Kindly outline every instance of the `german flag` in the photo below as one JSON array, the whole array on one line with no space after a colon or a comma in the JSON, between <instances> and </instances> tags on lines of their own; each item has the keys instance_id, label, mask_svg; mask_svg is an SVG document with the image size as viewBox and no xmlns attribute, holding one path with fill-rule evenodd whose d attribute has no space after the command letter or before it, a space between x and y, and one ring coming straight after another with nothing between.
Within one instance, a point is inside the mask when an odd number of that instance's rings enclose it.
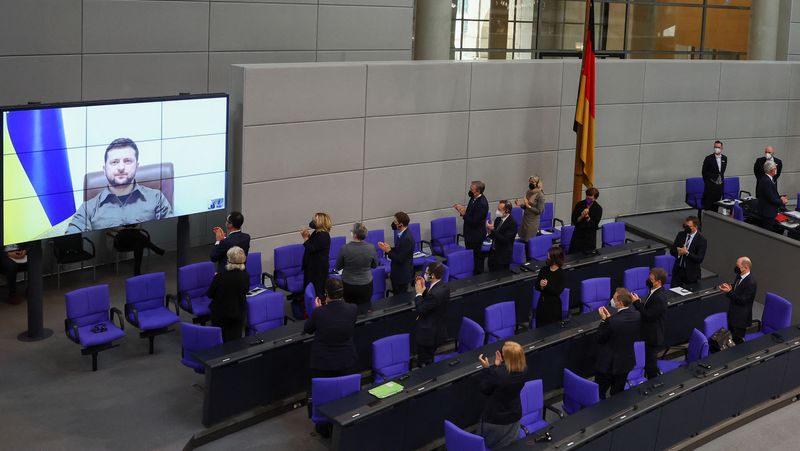
<instances>
[{"instance_id":1,"label":"german flag","mask_svg":"<svg viewBox=\"0 0 800 451\"><path fill-rule=\"evenodd\" d=\"M589 187L593 186L594 174L595 126L595 68L594 35L594 0L586 0L586 9L584 35L584 42L582 52L582 65L574 124L573 128L577 135L574 171L573 196L573 205L582 198L583 186Z\"/></svg>"}]
</instances>

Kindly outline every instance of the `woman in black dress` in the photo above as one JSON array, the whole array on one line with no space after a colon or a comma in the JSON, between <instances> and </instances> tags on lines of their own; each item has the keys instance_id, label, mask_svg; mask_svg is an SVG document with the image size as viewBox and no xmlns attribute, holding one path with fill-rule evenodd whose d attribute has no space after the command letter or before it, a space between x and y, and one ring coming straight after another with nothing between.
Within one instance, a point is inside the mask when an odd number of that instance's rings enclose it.
<instances>
[{"instance_id":1,"label":"woman in black dress","mask_svg":"<svg viewBox=\"0 0 800 451\"><path fill-rule=\"evenodd\" d=\"M301 232L304 242L304 251L302 267L304 274L304 280L303 285L304 289L311 282L314 286L316 295L322 298L325 291L325 281L327 280L329 272L329 254L331 242L330 233L332 222L330 216L325 213L317 212L309 224L309 228L304 228Z\"/></svg>"},{"instance_id":2,"label":"woman in black dress","mask_svg":"<svg viewBox=\"0 0 800 451\"><path fill-rule=\"evenodd\" d=\"M549 249L546 265L540 269L537 281L534 288L541 293L535 313L536 325L537 328L552 323L557 322L562 320L562 310L560 297L566 285L566 276L565 271L562 267L564 262L564 257L563 250L558 246L554 246Z\"/></svg>"},{"instance_id":3,"label":"woman in black dress","mask_svg":"<svg viewBox=\"0 0 800 451\"><path fill-rule=\"evenodd\" d=\"M210 305L212 326L221 327L224 343L242 337L245 317L245 303L246 295L249 289L249 275L245 269L246 255L242 248L235 246L229 249L226 255L227 259L226 271L215 274L214 278L206 294L212 301Z\"/></svg>"},{"instance_id":4,"label":"woman in black dress","mask_svg":"<svg viewBox=\"0 0 800 451\"><path fill-rule=\"evenodd\" d=\"M596 242L597 232L602 215L602 207L596 202L599 196L599 192L595 187L591 187L586 190L586 198L576 203L571 216L571 223L575 227L572 240L569 246L569 254L581 253L590 254L595 250L597 246Z\"/></svg>"}]
</instances>

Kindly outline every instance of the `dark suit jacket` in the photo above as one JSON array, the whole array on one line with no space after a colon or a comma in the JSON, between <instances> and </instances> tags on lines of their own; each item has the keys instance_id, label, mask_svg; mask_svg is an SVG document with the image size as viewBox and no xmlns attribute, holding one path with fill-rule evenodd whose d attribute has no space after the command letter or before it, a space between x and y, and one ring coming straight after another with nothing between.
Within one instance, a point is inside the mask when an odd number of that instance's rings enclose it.
<instances>
[{"instance_id":1,"label":"dark suit jacket","mask_svg":"<svg viewBox=\"0 0 800 451\"><path fill-rule=\"evenodd\" d=\"M716 157L713 153L707 156L706 156L703 162L701 171L702 177L706 186L713 185L719 175L723 180L727 165L727 158L725 154L721 155L721 172L716 163Z\"/></svg>"},{"instance_id":2,"label":"dark suit jacket","mask_svg":"<svg viewBox=\"0 0 800 451\"><path fill-rule=\"evenodd\" d=\"M756 179L756 191L758 191L758 186L761 180L761 177L767 175L764 173L763 166L766 161L767 161L765 157L760 157L755 161L754 168L754 175ZM777 185L777 181L781 174L782 170L782 160L776 157L773 157L773 161L777 164L777 173L774 178L776 186Z\"/></svg>"},{"instance_id":3,"label":"dark suit jacket","mask_svg":"<svg viewBox=\"0 0 800 451\"><path fill-rule=\"evenodd\" d=\"M474 243L483 242L486 236L486 223L488 211L488 201L483 194L478 199L470 199L466 207L465 213L462 218L464 222L463 227L463 234L465 243Z\"/></svg>"},{"instance_id":4,"label":"dark suit jacket","mask_svg":"<svg viewBox=\"0 0 800 451\"><path fill-rule=\"evenodd\" d=\"M647 345L654 346L660 346L663 344L665 333L664 317L667 307L667 293L665 288L661 287L653 292L649 297L633 303L633 307L641 314L641 335Z\"/></svg>"},{"instance_id":5,"label":"dark suit jacket","mask_svg":"<svg viewBox=\"0 0 800 451\"><path fill-rule=\"evenodd\" d=\"M634 342L638 340L641 328L640 315L634 308L627 308L620 311L601 323L598 329L597 341L598 345L595 370L599 373L619 375L626 374L634 368L635 362Z\"/></svg>"},{"instance_id":6,"label":"dark suit jacket","mask_svg":"<svg viewBox=\"0 0 800 451\"><path fill-rule=\"evenodd\" d=\"M304 332L308 334L315 334L310 357L310 367L319 370L338 370L354 368L357 362L357 353L353 338L354 334L358 308L355 304L346 303L342 300L336 300L314 309L311 315L304 325Z\"/></svg>"},{"instance_id":7,"label":"dark suit jacket","mask_svg":"<svg viewBox=\"0 0 800 451\"><path fill-rule=\"evenodd\" d=\"M759 210L759 214L764 218L774 218L780 209L784 205L777 190L776 184L770 181L769 177L765 175L762 178L757 188L756 196L758 200Z\"/></svg>"},{"instance_id":8,"label":"dark suit jacket","mask_svg":"<svg viewBox=\"0 0 800 451\"><path fill-rule=\"evenodd\" d=\"M450 290L446 283L439 281L431 289L427 289L423 294L415 297L415 301L418 315L417 319L416 336L416 340L417 344L425 346L437 346L447 340L446 313L447 307L450 297Z\"/></svg>"},{"instance_id":9,"label":"dark suit jacket","mask_svg":"<svg viewBox=\"0 0 800 451\"><path fill-rule=\"evenodd\" d=\"M752 308L757 290L757 284L751 272L750 274L737 285L735 289L726 294L730 302L728 314L728 323L729 327L748 328L752 321ZM733 286L735 282L731 284Z\"/></svg>"},{"instance_id":10,"label":"dark suit jacket","mask_svg":"<svg viewBox=\"0 0 800 451\"><path fill-rule=\"evenodd\" d=\"M517 224L513 217L509 215L499 228L500 218L495 219L493 231L489 235L492 239L492 245L489 257L490 262L500 266L509 266L512 260L513 247L517 232Z\"/></svg>"},{"instance_id":11,"label":"dark suit jacket","mask_svg":"<svg viewBox=\"0 0 800 451\"><path fill-rule=\"evenodd\" d=\"M213 246L209 259L217 264L217 272L220 273L225 271L225 266L227 263L227 251L234 246L238 246L244 250L245 254L249 254L250 240L250 235L240 231L237 232L229 233L228 236Z\"/></svg>"},{"instance_id":12,"label":"dark suit jacket","mask_svg":"<svg viewBox=\"0 0 800 451\"><path fill-rule=\"evenodd\" d=\"M395 247L391 248L387 255L391 259L390 278L393 284L403 284L410 283L413 278L413 255L416 243L410 230L406 229L395 243Z\"/></svg>"},{"instance_id":13,"label":"dark suit jacket","mask_svg":"<svg viewBox=\"0 0 800 451\"><path fill-rule=\"evenodd\" d=\"M212 300L209 306L213 318L218 318L243 319L245 315L245 300L247 292L249 289L249 274L245 271L236 270L217 273L214 277L206 295Z\"/></svg>"},{"instance_id":14,"label":"dark suit jacket","mask_svg":"<svg viewBox=\"0 0 800 451\"><path fill-rule=\"evenodd\" d=\"M687 277L689 281L694 282L700 280L701 274L701 266L704 259L707 247L707 241L701 233L697 232L689 247L689 252L684 258ZM670 248L670 254L676 258L675 264L673 268L673 274L680 267L682 258L677 254L677 249L684 246L687 234L685 231L680 231L677 235L675 240Z\"/></svg>"},{"instance_id":15,"label":"dark suit jacket","mask_svg":"<svg viewBox=\"0 0 800 451\"><path fill-rule=\"evenodd\" d=\"M304 250L302 266L304 273L304 286L310 283L324 283L329 272L329 255L331 240L329 232L315 231L303 242Z\"/></svg>"},{"instance_id":16,"label":"dark suit jacket","mask_svg":"<svg viewBox=\"0 0 800 451\"><path fill-rule=\"evenodd\" d=\"M597 230L602 217L602 208L596 200L589 208L589 219L578 222L578 219L587 205L585 198L574 205L570 223L575 227L570 245L570 253L583 252L590 252L596 249L597 245L596 240Z\"/></svg>"}]
</instances>

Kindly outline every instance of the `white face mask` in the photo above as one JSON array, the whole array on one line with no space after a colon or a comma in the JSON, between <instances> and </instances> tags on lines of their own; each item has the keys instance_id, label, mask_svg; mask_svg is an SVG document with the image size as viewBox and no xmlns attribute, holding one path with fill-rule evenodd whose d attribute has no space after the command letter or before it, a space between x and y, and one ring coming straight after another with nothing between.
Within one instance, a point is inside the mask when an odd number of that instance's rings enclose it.
<instances>
[{"instance_id":1,"label":"white face mask","mask_svg":"<svg viewBox=\"0 0 800 451\"><path fill-rule=\"evenodd\" d=\"M714 154L716 155L720 155L722 153L722 149L720 148L716 148L715 146L714 150Z\"/></svg>"},{"instance_id":2,"label":"white face mask","mask_svg":"<svg viewBox=\"0 0 800 451\"><path fill-rule=\"evenodd\" d=\"M765 158L768 160L772 160L773 158L772 154L770 153L765 153Z\"/></svg>"},{"instance_id":3,"label":"white face mask","mask_svg":"<svg viewBox=\"0 0 800 451\"><path fill-rule=\"evenodd\" d=\"M503 215L501 211L498 209L497 211L496 209L495 216L497 218L502 218Z\"/></svg>"},{"instance_id":4,"label":"white face mask","mask_svg":"<svg viewBox=\"0 0 800 451\"><path fill-rule=\"evenodd\" d=\"M616 309L616 307L615 302L613 298L611 298L609 302L609 306L612 308Z\"/></svg>"},{"instance_id":5,"label":"white face mask","mask_svg":"<svg viewBox=\"0 0 800 451\"><path fill-rule=\"evenodd\" d=\"M431 282L431 278L430 274L427 273L423 274L424 281L429 283Z\"/></svg>"}]
</instances>

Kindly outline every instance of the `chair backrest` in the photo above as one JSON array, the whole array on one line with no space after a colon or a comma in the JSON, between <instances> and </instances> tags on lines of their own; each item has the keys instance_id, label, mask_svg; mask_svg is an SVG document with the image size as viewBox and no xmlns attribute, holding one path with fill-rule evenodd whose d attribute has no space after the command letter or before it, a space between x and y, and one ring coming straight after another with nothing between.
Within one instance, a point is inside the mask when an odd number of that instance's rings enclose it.
<instances>
[{"instance_id":1,"label":"chair backrest","mask_svg":"<svg viewBox=\"0 0 800 451\"><path fill-rule=\"evenodd\" d=\"M407 228L408 231L410 231L415 243L414 251L417 252L422 250L421 245L421 231L419 223L410 223ZM398 236L398 232L394 230L393 235L395 245L397 244Z\"/></svg>"},{"instance_id":2,"label":"chair backrest","mask_svg":"<svg viewBox=\"0 0 800 451\"><path fill-rule=\"evenodd\" d=\"M722 328L728 329L727 314L726 312L721 312L710 315L704 319L703 333L706 338L710 338L715 332Z\"/></svg>"},{"instance_id":3,"label":"chair backrest","mask_svg":"<svg viewBox=\"0 0 800 451\"><path fill-rule=\"evenodd\" d=\"M449 269L449 276L453 279L463 279L468 278L474 275L474 267L473 250L463 250L450 253L448 256L447 262Z\"/></svg>"},{"instance_id":4,"label":"chair backrest","mask_svg":"<svg viewBox=\"0 0 800 451\"><path fill-rule=\"evenodd\" d=\"M709 344L707 338L698 330L695 327L692 331L688 345L686 359L687 362L692 362L707 357L709 353Z\"/></svg>"},{"instance_id":5,"label":"chair backrest","mask_svg":"<svg viewBox=\"0 0 800 451\"><path fill-rule=\"evenodd\" d=\"M54 254L58 262L63 257L71 253L81 251L83 250L83 234L71 234L69 235L60 236L53 239Z\"/></svg>"},{"instance_id":6,"label":"chair backrest","mask_svg":"<svg viewBox=\"0 0 800 451\"><path fill-rule=\"evenodd\" d=\"M552 247L553 238L549 235L541 235L539 236L535 236L529 239L527 244L528 256L529 258L543 261L547 259L548 250Z\"/></svg>"},{"instance_id":7,"label":"chair backrest","mask_svg":"<svg viewBox=\"0 0 800 451\"><path fill-rule=\"evenodd\" d=\"M541 379L534 379L526 382L520 392L520 398L522 410L522 416L519 422L523 425L530 425L535 423L543 418L544 399L543 392L543 385Z\"/></svg>"},{"instance_id":8,"label":"chair backrest","mask_svg":"<svg viewBox=\"0 0 800 451\"><path fill-rule=\"evenodd\" d=\"M611 279L608 277L601 277L599 278L594 278L581 281L581 302L584 306L583 311L585 312L595 310L600 306L607 304L611 297Z\"/></svg>"},{"instance_id":9,"label":"chair backrest","mask_svg":"<svg viewBox=\"0 0 800 451\"><path fill-rule=\"evenodd\" d=\"M740 191L740 180L738 176L727 176L723 181L723 199L729 199L733 200L737 199Z\"/></svg>"},{"instance_id":10,"label":"chair backrest","mask_svg":"<svg viewBox=\"0 0 800 451\"><path fill-rule=\"evenodd\" d=\"M174 189L174 168L172 162L163 162L161 163L140 165L136 172L136 182L144 186L161 191L171 205L174 205L173 199ZM84 202L94 197L107 187L108 182L104 171L88 172L84 177Z\"/></svg>"},{"instance_id":11,"label":"chair backrest","mask_svg":"<svg viewBox=\"0 0 800 451\"><path fill-rule=\"evenodd\" d=\"M196 370L203 370L203 365L192 356L192 353L202 351L213 347L223 343L222 336L222 331L220 327L204 326L182 322L180 326L181 330L182 350L182 356L181 363Z\"/></svg>"},{"instance_id":12,"label":"chair backrest","mask_svg":"<svg viewBox=\"0 0 800 451\"><path fill-rule=\"evenodd\" d=\"M214 277L215 269L214 263L210 262L201 262L188 265L178 268L178 288L179 296L182 300L187 297L190 299L206 296L205 295Z\"/></svg>"},{"instance_id":13,"label":"chair backrest","mask_svg":"<svg viewBox=\"0 0 800 451\"><path fill-rule=\"evenodd\" d=\"M249 276L250 284L250 288L254 288L262 285L261 275L263 271L262 268L261 252L252 252L252 251L247 254L246 263L246 270Z\"/></svg>"},{"instance_id":14,"label":"chair backrest","mask_svg":"<svg viewBox=\"0 0 800 451\"><path fill-rule=\"evenodd\" d=\"M377 340L372 343L372 366L373 370L385 376L385 379L390 379L408 372L409 368L410 352L410 335L407 333L388 336ZM376 380L381 382L384 378L376 375Z\"/></svg>"},{"instance_id":15,"label":"chair backrest","mask_svg":"<svg viewBox=\"0 0 800 451\"><path fill-rule=\"evenodd\" d=\"M379 267L372 269L373 283L373 291L371 301L374 301L382 299L386 297L386 280L387 276L385 267L379 265Z\"/></svg>"},{"instance_id":16,"label":"chair backrest","mask_svg":"<svg viewBox=\"0 0 800 451\"><path fill-rule=\"evenodd\" d=\"M569 288L565 288L562 292L560 297L562 310L562 320L565 320L569 318L570 300L570 294L571 292Z\"/></svg>"},{"instance_id":17,"label":"chair backrest","mask_svg":"<svg viewBox=\"0 0 800 451\"><path fill-rule=\"evenodd\" d=\"M526 247L525 243L518 241L513 242L512 259L512 263L515 264L520 265L524 264L527 260L526 251Z\"/></svg>"},{"instance_id":18,"label":"chair backrest","mask_svg":"<svg viewBox=\"0 0 800 451\"><path fill-rule=\"evenodd\" d=\"M703 208L702 199L704 191L704 183L702 177L694 177L685 179L685 202L690 206L694 208L701 209Z\"/></svg>"},{"instance_id":19,"label":"chair backrest","mask_svg":"<svg viewBox=\"0 0 800 451\"><path fill-rule=\"evenodd\" d=\"M617 246L624 244L626 235L625 234L625 223L620 221L603 224L601 227L602 247Z\"/></svg>"},{"instance_id":20,"label":"chair backrest","mask_svg":"<svg viewBox=\"0 0 800 451\"><path fill-rule=\"evenodd\" d=\"M445 444L447 451L486 451L485 442L483 437L465 431L449 421L445 419L444 423L445 429Z\"/></svg>"},{"instance_id":21,"label":"chair backrest","mask_svg":"<svg viewBox=\"0 0 800 451\"><path fill-rule=\"evenodd\" d=\"M303 244L293 244L274 248L273 252L274 260L274 274L277 286L292 293L299 293L303 291L303 274L302 267L304 248Z\"/></svg>"},{"instance_id":22,"label":"chair backrest","mask_svg":"<svg viewBox=\"0 0 800 451\"><path fill-rule=\"evenodd\" d=\"M740 204L738 202L733 205L733 218L740 221L744 221L744 211Z\"/></svg>"},{"instance_id":23,"label":"chair backrest","mask_svg":"<svg viewBox=\"0 0 800 451\"><path fill-rule=\"evenodd\" d=\"M517 327L515 301L498 302L485 308L485 328L488 338L488 342L491 343L514 335Z\"/></svg>"},{"instance_id":24,"label":"chair backrest","mask_svg":"<svg viewBox=\"0 0 800 451\"><path fill-rule=\"evenodd\" d=\"M792 306L791 302L782 297L767 291L765 299L765 305L762 317L762 321L761 332L768 334L789 327L792 316Z\"/></svg>"},{"instance_id":25,"label":"chair backrest","mask_svg":"<svg viewBox=\"0 0 800 451\"><path fill-rule=\"evenodd\" d=\"M166 288L166 280L164 272L153 273L127 278L125 282L126 304L134 304L139 312L165 306Z\"/></svg>"},{"instance_id":26,"label":"chair backrest","mask_svg":"<svg viewBox=\"0 0 800 451\"><path fill-rule=\"evenodd\" d=\"M432 220L430 224L431 230L431 241L432 251L438 255L444 255L445 250L448 245L453 245L457 244L457 237L456 218L451 216L451 217L440 218Z\"/></svg>"},{"instance_id":27,"label":"chair backrest","mask_svg":"<svg viewBox=\"0 0 800 451\"><path fill-rule=\"evenodd\" d=\"M575 227L571 225L568 225L561 228L560 246L561 246L565 254L569 253L569 249L574 232Z\"/></svg>"},{"instance_id":28,"label":"chair backrest","mask_svg":"<svg viewBox=\"0 0 800 451\"><path fill-rule=\"evenodd\" d=\"M281 293L267 290L254 296L249 296L246 298L247 316L247 335L249 335L283 326L285 313L284 312L285 296Z\"/></svg>"},{"instance_id":29,"label":"chair backrest","mask_svg":"<svg viewBox=\"0 0 800 451\"><path fill-rule=\"evenodd\" d=\"M666 255L659 255L654 258L654 267L662 268L666 271L667 275L667 283L671 285L672 272L676 258L671 255Z\"/></svg>"},{"instance_id":30,"label":"chair backrest","mask_svg":"<svg viewBox=\"0 0 800 451\"><path fill-rule=\"evenodd\" d=\"M449 282L450 278L450 271L448 266L444 264L442 264L444 271L443 276L441 280L446 283Z\"/></svg>"},{"instance_id":31,"label":"chair backrest","mask_svg":"<svg viewBox=\"0 0 800 451\"><path fill-rule=\"evenodd\" d=\"M649 293L649 289L646 284L646 282L649 278L650 268L646 267L634 267L624 271L623 276L623 286L633 293L637 294L641 299L645 299Z\"/></svg>"},{"instance_id":32,"label":"chair backrest","mask_svg":"<svg viewBox=\"0 0 800 451\"><path fill-rule=\"evenodd\" d=\"M476 349L484 345L485 341L485 331L478 323L466 317L462 317L462 321L459 331L457 353L463 353L473 349Z\"/></svg>"},{"instance_id":33,"label":"chair backrest","mask_svg":"<svg viewBox=\"0 0 800 451\"><path fill-rule=\"evenodd\" d=\"M511 215L515 221L517 225L517 232L518 234L522 223L523 213L523 209L519 207L512 207L512 210Z\"/></svg>"},{"instance_id":34,"label":"chair backrest","mask_svg":"<svg viewBox=\"0 0 800 451\"><path fill-rule=\"evenodd\" d=\"M385 235L383 229L373 229L368 231L365 241L372 244L376 251L378 259L384 257L384 253L378 245L379 242L385 242Z\"/></svg>"},{"instance_id":35,"label":"chair backrest","mask_svg":"<svg viewBox=\"0 0 800 451\"><path fill-rule=\"evenodd\" d=\"M312 378L312 392L311 396L312 408L311 420L317 424L330 422L328 418L318 413L319 407L328 403L351 395L360 392L361 374L352 374L338 377L326 378Z\"/></svg>"},{"instance_id":36,"label":"chair backrest","mask_svg":"<svg viewBox=\"0 0 800 451\"><path fill-rule=\"evenodd\" d=\"M79 327L100 323L109 320L109 311L110 307L109 292L109 285L103 284L83 288L65 293L65 297L66 317L72 321Z\"/></svg>"},{"instance_id":37,"label":"chair backrest","mask_svg":"<svg viewBox=\"0 0 800 451\"><path fill-rule=\"evenodd\" d=\"M584 379L566 368L564 369L563 392L563 407L565 412L570 415L599 402L599 387L597 383Z\"/></svg>"},{"instance_id":38,"label":"chair backrest","mask_svg":"<svg viewBox=\"0 0 800 451\"><path fill-rule=\"evenodd\" d=\"M552 202L545 202L544 209L540 216L540 230L548 230L553 228L554 218L554 210Z\"/></svg>"},{"instance_id":39,"label":"chair backrest","mask_svg":"<svg viewBox=\"0 0 800 451\"><path fill-rule=\"evenodd\" d=\"M634 344L635 364L634 368L630 371L627 378L630 385L638 385L646 380L645 373L645 341L636 341Z\"/></svg>"},{"instance_id":40,"label":"chair backrest","mask_svg":"<svg viewBox=\"0 0 800 451\"><path fill-rule=\"evenodd\" d=\"M342 248L346 243L346 237L342 236L331 237L331 243L329 253L329 268L332 269L335 265L336 260Z\"/></svg>"},{"instance_id":41,"label":"chair backrest","mask_svg":"<svg viewBox=\"0 0 800 451\"><path fill-rule=\"evenodd\" d=\"M317 296L314 285L312 283L308 283L304 290L304 303L306 315L310 317L315 307L315 301Z\"/></svg>"}]
</instances>

